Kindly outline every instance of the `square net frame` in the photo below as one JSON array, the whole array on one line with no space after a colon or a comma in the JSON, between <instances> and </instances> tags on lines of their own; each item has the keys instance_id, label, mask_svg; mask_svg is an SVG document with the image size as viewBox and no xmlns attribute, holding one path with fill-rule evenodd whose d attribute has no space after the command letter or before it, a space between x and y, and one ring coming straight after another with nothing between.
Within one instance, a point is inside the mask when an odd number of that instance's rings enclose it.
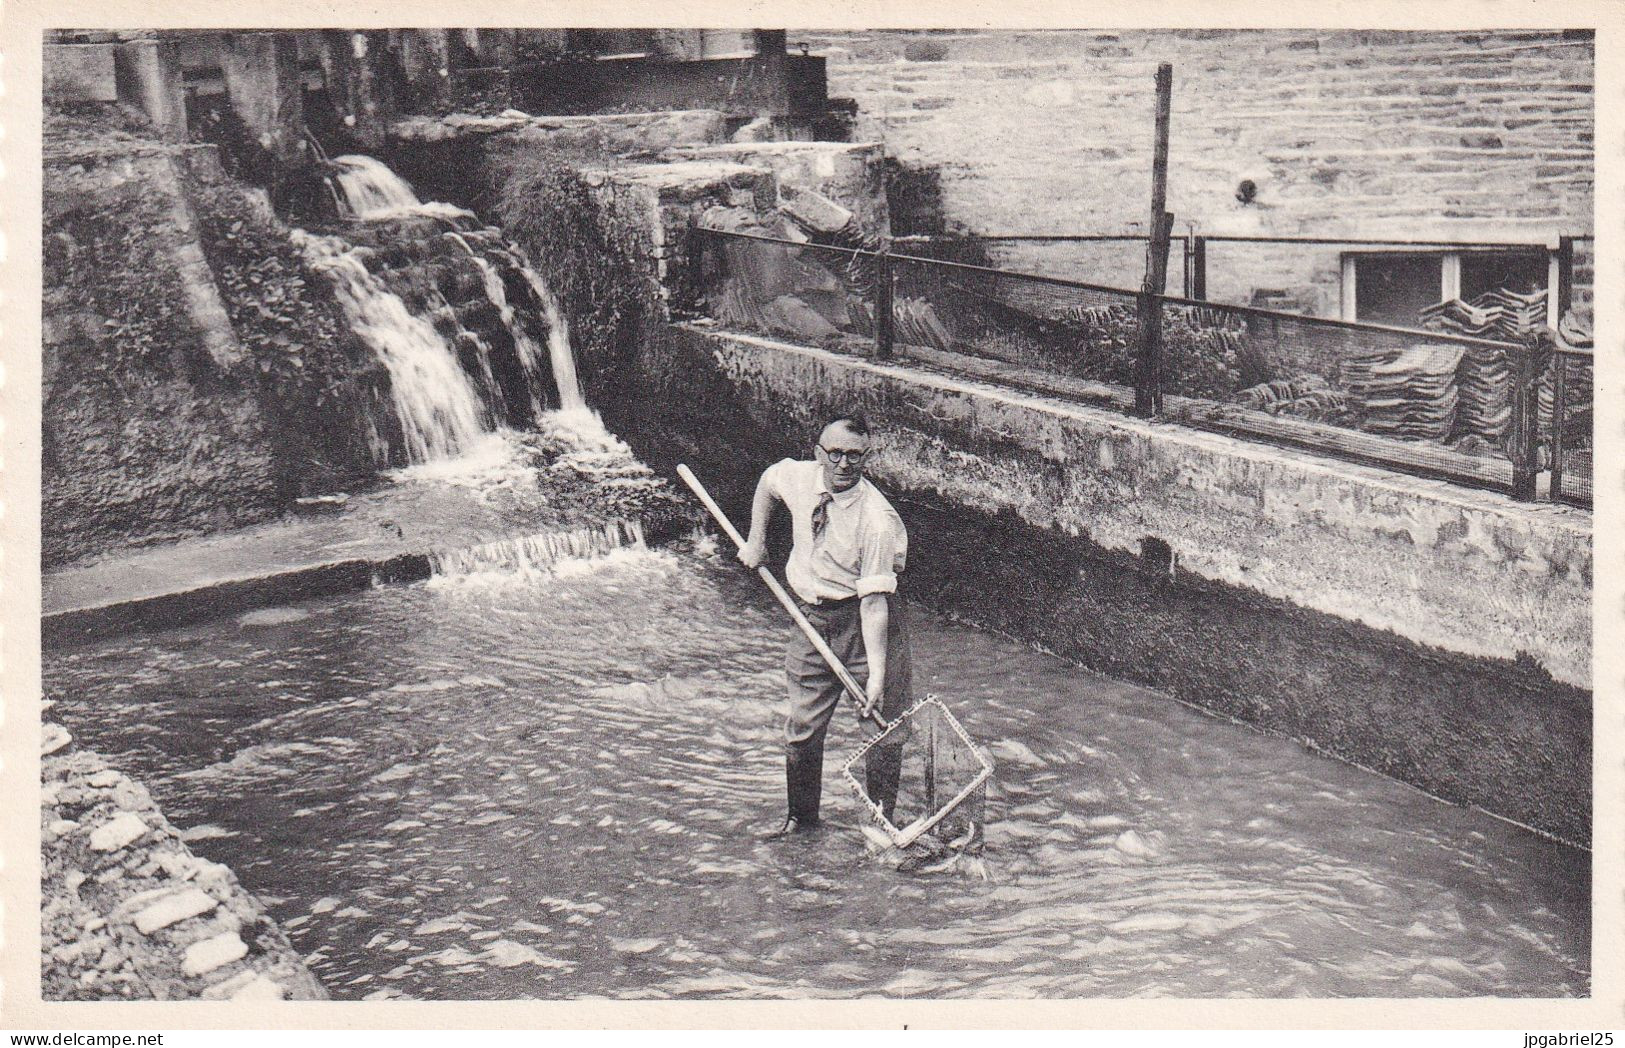
<instances>
[{"instance_id":1,"label":"square net frame","mask_svg":"<svg viewBox=\"0 0 1625 1048\"><path fill-rule=\"evenodd\" d=\"M908 848L928 832L945 841L976 833L984 822L986 788L994 769L946 705L936 695L929 695L899 716L891 725L864 744L844 763L842 771L852 791L897 848ZM859 772L871 752L900 733L904 737L898 797L892 818L887 817L881 805L870 796Z\"/></svg>"}]
</instances>

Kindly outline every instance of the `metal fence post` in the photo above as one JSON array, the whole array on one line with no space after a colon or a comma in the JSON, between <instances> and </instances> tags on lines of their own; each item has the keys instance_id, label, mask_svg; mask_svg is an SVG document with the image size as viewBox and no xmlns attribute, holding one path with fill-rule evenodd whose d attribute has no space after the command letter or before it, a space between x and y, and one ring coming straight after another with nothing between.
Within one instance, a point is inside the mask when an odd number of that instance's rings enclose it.
<instances>
[{"instance_id":1,"label":"metal fence post","mask_svg":"<svg viewBox=\"0 0 1625 1048\"><path fill-rule=\"evenodd\" d=\"M883 240L876 254L875 325L876 355L881 359L892 358L894 347L894 298L893 275L889 238Z\"/></svg>"}]
</instances>

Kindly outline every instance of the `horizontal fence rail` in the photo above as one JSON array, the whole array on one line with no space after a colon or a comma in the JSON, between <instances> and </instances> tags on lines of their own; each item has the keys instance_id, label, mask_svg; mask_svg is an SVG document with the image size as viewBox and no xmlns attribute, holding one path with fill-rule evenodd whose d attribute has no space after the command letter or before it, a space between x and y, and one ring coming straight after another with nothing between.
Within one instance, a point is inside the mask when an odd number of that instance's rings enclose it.
<instances>
[{"instance_id":1,"label":"horizontal fence rail","mask_svg":"<svg viewBox=\"0 0 1625 1048\"><path fill-rule=\"evenodd\" d=\"M1163 403L1162 417L1203 428L1535 499L1542 485L1550 499L1590 506L1592 368L1589 351L1537 339L1521 342L1365 323L1210 301L1191 295L1151 295L1162 341L1158 369L1140 370L1140 290L992 267L975 251L956 258L929 257L942 243L903 237L878 250L782 239L761 234L698 229L695 306L724 326L851 352L890 356L1127 411L1137 403Z\"/></svg>"}]
</instances>

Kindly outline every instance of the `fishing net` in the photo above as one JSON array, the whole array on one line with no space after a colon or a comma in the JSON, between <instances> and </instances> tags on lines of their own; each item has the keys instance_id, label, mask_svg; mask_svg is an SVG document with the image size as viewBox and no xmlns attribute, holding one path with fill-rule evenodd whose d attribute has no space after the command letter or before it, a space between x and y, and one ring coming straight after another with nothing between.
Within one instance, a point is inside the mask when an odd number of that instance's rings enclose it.
<instances>
[{"instance_id":1,"label":"fishing net","mask_svg":"<svg viewBox=\"0 0 1625 1048\"><path fill-rule=\"evenodd\" d=\"M943 702L930 695L904 713L884 731L870 740L847 761L842 771L853 790L894 847L905 848L915 844L969 850L980 844L986 805L986 788L993 768ZM897 800L890 820L865 786L864 770L868 756L878 748L894 744L902 739L902 764Z\"/></svg>"}]
</instances>

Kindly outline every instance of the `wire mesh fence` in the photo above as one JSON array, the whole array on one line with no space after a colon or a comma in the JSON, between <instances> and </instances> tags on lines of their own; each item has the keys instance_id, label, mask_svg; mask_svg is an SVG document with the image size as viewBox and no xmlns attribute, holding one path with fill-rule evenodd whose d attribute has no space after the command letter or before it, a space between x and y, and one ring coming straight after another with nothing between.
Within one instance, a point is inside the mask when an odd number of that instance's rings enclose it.
<instances>
[{"instance_id":1,"label":"wire mesh fence","mask_svg":"<svg viewBox=\"0 0 1625 1048\"><path fill-rule=\"evenodd\" d=\"M746 234L703 231L695 296L703 311L721 323L742 330L825 346L849 346L852 342L869 343L876 334L877 263L875 253L811 243L797 243Z\"/></svg>"},{"instance_id":2,"label":"wire mesh fence","mask_svg":"<svg viewBox=\"0 0 1625 1048\"><path fill-rule=\"evenodd\" d=\"M1589 351L1562 349L1554 353L1550 368L1542 377L1539 404L1549 461L1551 498L1586 507L1592 506L1593 464L1593 415L1594 373L1592 356Z\"/></svg>"},{"instance_id":3,"label":"wire mesh fence","mask_svg":"<svg viewBox=\"0 0 1625 1048\"><path fill-rule=\"evenodd\" d=\"M826 345L901 356L1241 435L1534 498L1543 478L1550 498L1590 505L1590 351L1531 337L1519 341L1342 321L1255 307L1160 295L943 259L804 244L709 231L701 297L713 318L731 327ZM1142 317L1155 319L1155 335L1142 335Z\"/></svg>"},{"instance_id":4,"label":"wire mesh fence","mask_svg":"<svg viewBox=\"0 0 1625 1048\"><path fill-rule=\"evenodd\" d=\"M1363 325L1244 307L1166 299L1164 303L1164 389L1199 402L1170 404L1167 415L1255 436L1272 431L1278 440L1411 472L1513 491L1534 450L1514 432L1521 407L1515 396L1532 351L1520 344L1441 333ZM1261 430L1259 415L1271 419Z\"/></svg>"},{"instance_id":5,"label":"wire mesh fence","mask_svg":"<svg viewBox=\"0 0 1625 1048\"><path fill-rule=\"evenodd\" d=\"M981 357L1051 373L1132 388L1135 381L1136 295L1121 290L1015 274L990 268L896 255L888 261L893 278L894 336L899 354L922 348Z\"/></svg>"}]
</instances>

